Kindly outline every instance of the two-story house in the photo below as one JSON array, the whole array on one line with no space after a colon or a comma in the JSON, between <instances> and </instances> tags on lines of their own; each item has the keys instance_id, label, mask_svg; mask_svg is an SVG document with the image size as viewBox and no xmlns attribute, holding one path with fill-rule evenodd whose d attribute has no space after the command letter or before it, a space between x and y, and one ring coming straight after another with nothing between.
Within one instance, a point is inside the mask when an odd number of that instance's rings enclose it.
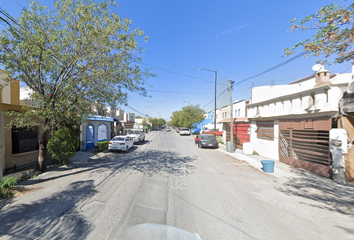
<instances>
[{"instance_id":1,"label":"two-story house","mask_svg":"<svg viewBox=\"0 0 354 240\"><path fill-rule=\"evenodd\" d=\"M329 131L333 128L337 128L338 110L339 112L338 103L347 87L348 83L351 79L351 73L337 74L330 75L329 71L323 69L311 76L307 77L286 85L282 85L253 87L251 101L247 108L247 116L251 123L251 143L253 148L258 154L284 162L293 166L303 168L326 177L330 177L331 156L329 149Z\"/></svg>"}]
</instances>

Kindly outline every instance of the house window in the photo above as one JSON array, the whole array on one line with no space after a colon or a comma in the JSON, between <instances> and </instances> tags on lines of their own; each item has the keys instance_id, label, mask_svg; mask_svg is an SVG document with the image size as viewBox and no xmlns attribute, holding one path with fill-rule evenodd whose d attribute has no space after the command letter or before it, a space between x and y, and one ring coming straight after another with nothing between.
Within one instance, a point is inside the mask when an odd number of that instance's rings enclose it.
<instances>
[{"instance_id":1,"label":"house window","mask_svg":"<svg viewBox=\"0 0 354 240\"><path fill-rule=\"evenodd\" d=\"M315 93L313 92L311 92L309 100L309 105L310 107L314 106L315 102Z\"/></svg>"},{"instance_id":2,"label":"house window","mask_svg":"<svg viewBox=\"0 0 354 240\"><path fill-rule=\"evenodd\" d=\"M274 140L274 122L272 121L258 121L257 124L257 137L258 139L262 139L272 141Z\"/></svg>"},{"instance_id":3,"label":"house window","mask_svg":"<svg viewBox=\"0 0 354 240\"><path fill-rule=\"evenodd\" d=\"M31 128L19 128L13 127L12 130L12 154L17 154L27 152L34 151L39 149L38 138L37 139L38 133L38 128L39 127L35 126Z\"/></svg>"},{"instance_id":4,"label":"house window","mask_svg":"<svg viewBox=\"0 0 354 240\"><path fill-rule=\"evenodd\" d=\"M240 109L238 109L238 116L240 116Z\"/></svg>"},{"instance_id":5,"label":"house window","mask_svg":"<svg viewBox=\"0 0 354 240\"><path fill-rule=\"evenodd\" d=\"M328 93L328 89L323 90L325 91L326 104L327 103L329 102Z\"/></svg>"},{"instance_id":6,"label":"house window","mask_svg":"<svg viewBox=\"0 0 354 240\"><path fill-rule=\"evenodd\" d=\"M299 97L300 108L301 106L302 108L302 98L303 98L301 94Z\"/></svg>"}]
</instances>

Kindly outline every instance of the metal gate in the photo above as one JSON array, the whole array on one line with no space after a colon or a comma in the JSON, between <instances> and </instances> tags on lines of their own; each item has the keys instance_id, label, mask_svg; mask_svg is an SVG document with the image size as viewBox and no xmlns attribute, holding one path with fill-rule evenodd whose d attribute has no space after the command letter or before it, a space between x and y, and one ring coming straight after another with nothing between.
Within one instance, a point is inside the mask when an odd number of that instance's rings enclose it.
<instances>
[{"instance_id":1,"label":"metal gate","mask_svg":"<svg viewBox=\"0 0 354 240\"><path fill-rule=\"evenodd\" d=\"M329 178L330 176L330 171L331 159L329 149L329 131L331 127L331 119L307 119L305 120L280 120L279 123L280 130L279 137L279 155L280 161L296 167L299 167Z\"/></svg>"}]
</instances>

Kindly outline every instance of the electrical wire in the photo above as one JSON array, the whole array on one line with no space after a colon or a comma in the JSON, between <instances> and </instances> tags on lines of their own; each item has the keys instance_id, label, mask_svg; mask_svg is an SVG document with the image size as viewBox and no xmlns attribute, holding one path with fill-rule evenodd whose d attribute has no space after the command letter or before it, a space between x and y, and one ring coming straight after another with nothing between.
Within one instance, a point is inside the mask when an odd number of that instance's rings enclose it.
<instances>
[{"instance_id":1,"label":"electrical wire","mask_svg":"<svg viewBox=\"0 0 354 240\"><path fill-rule=\"evenodd\" d=\"M156 90L147 90L145 91L154 92L159 92L168 93L183 94L212 94L210 93L200 93L186 92L178 92L170 91Z\"/></svg>"},{"instance_id":2,"label":"electrical wire","mask_svg":"<svg viewBox=\"0 0 354 240\"><path fill-rule=\"evenodd\" d=\"M305 51L287 60L268 69L257 74L247 78L237 82L232 83L232 88L233 86L241 83L255 78L265 74L283 66L305 55L307 52ZM221 96L224 92L228 90L228 88L227 88L214 100L213 100L207 104L201 109L203 109L214 101Z\"/></svg>"}]
</instances>

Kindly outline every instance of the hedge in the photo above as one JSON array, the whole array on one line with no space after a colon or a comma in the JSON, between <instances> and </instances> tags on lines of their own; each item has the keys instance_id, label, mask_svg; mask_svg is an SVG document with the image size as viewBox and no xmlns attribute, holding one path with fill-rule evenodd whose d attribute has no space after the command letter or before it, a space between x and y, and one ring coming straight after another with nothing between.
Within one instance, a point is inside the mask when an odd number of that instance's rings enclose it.
<instances>
[{"instance_id":1,"label":"hedge","mask_svg":"<svg viewBox=\"0 0 354 240\"><path fill-rule=\"evenodd\" d=\"M97 152L100 152L105 150L108 149L108 143L111 141L101 141L103 142L98 142L97 145Z\"/></svg>"}]
</instances>

